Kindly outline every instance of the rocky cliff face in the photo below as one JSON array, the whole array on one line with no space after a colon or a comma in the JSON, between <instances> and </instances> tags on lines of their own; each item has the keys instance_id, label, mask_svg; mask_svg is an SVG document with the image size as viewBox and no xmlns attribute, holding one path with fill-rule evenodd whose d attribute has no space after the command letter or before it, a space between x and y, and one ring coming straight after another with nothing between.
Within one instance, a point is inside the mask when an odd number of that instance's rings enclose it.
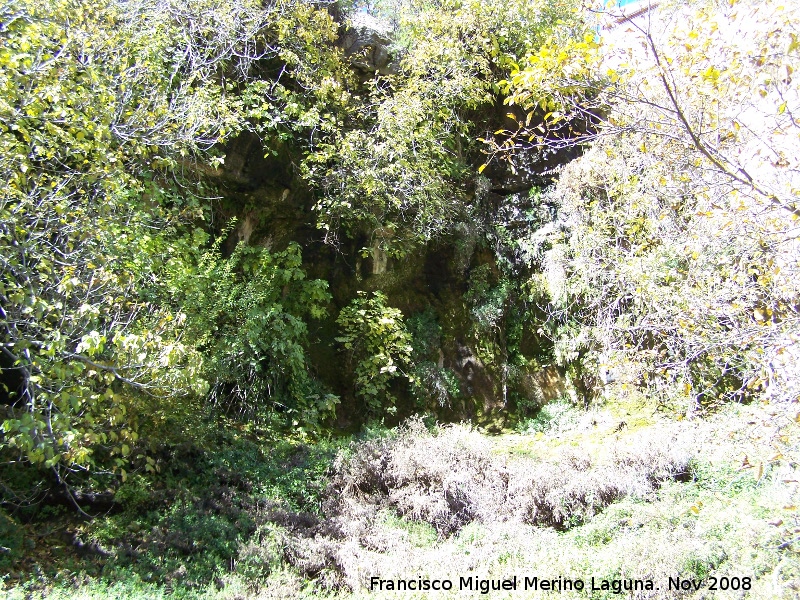
<instances>
[{"instance_id":1,"label":"rocky cliff face","mask_svg":"<svg viewBox=\"0 0 800 600\"><path fill-rule=\"evenodd\" d=\"M345 27L339 41L339 45L350 59L353 67L366 75L377 73L381 75L393 75L398 73L399 67L391 53L391 29L390 25L362 11L353 16L349 26Z\"/></svg>"},{"instance_id":2,"label":"rocky cliff face","mask_svg":"<svg viewBox=\"0 0 800 600\"><path fill-rule=\"evenodd\" d=\"M495 258L480 239L481 224L466 224L441 240L400 259L378 251L365 258L360 251L368 242L367 238L344 240L337 249L324 244L314 222L312 193L281 159L265 159L258 141L247 137L231 144L225 162L225 172L218 178L226 192L224 217L236 217L236 223L224 246L229 253L241 242L282 250L291 240L301 244L308 277L326 279L333 297L328 319L313 326L310 355L316 376L343 400L338 412L340 427L356 427L364 416L359 402L353 395L350 367L334 339L338 334L335 322L338 312L354 298L357 290L381 291L387 295L391 305L401 309L407 322L430 310L441 332L431 352L428 386L442 388L421 401L406 383L398 381L391 391L398 399L398 420L424 408L442 420L456 421L469 418L488 423L501 421L521 406L533 407L564 394L562 373L535 360L508 376L497 356L487 364L467 297L473 272L484 267L496 272ZM527 193L499 195L487 188L504 184L499 179L484 185L485 202L497 204L486 211L506 220L511 228L525 226ZM525 350L533 356L542 351L533 342Z\"/></svg>"}]
</instances>

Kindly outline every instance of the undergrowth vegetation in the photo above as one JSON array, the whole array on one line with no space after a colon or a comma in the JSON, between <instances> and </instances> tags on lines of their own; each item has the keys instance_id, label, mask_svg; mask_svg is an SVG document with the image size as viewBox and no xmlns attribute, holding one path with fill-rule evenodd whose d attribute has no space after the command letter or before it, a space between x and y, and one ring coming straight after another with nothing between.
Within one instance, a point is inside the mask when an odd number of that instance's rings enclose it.
<instances>
[{"instance_id":1,"label":"undergrowth vegetation","mask_svg":"<svg viewBox=\"0 0 800 600\"><path fill-rule=\"evenodd\" d=\"M270 450L268 461L262 447L245 437L231 438L214 453L189 452L172 456L158 477L131 476L118 494L119 510L89 523L74 522L55 536L47 527L64 527L51 519L18 532L32 566L49 552L54 571L42 570L11 588L11 597L71 597L76 589L85 597L238 597L369 596L370 578L502 578L557 574L563 578L653 580L662 590L636 598L674 598L665 589L667 578L750 577L750 598L789 598L800 574L796 558L798 519L797 425L787 422L785 413L766 406L734 409L705 422L679 427L667 422L628 433L598 426L593 433L606 441L602 449L582 451L555 434L525 438L533 446L555 446L552 460L505 452L494 440L464 425L427 427L417 418L394 430L373 432L364 438L312 446L281 444ZM762 437L768 436L780 452L766 455ZM596 591L590 598L614 598L613 593ZM23 574L11 571L6 586ZM381 591L381 597L410 597ZM520 597L543 597L533 592Z\"/></svg>"},{"instance_id":2,"label":"undergrowth vegetation","mask_svg":"<svg viewBox=\"0 0 800 600\"><path fill-rule=\"evenodd\" d=\"M796 598L800 589L800 261L800 29L800 8L774 0L663 0L628 8L562 0L0 0L0 585L9 598L181 598L428 597L426 590L375 589L375 581L453 579L443 598L485 593L458 582L531 578L587 581L588 591L563 590L563 597L706 598ZM547 597L550 590L522 588L506 597Z\"/></svg>"},{"instance_id":3,"label":"undergrowth vegetation","mask_svg":"<svg viewBox=\"0 0 800 600\"><path fill-rule=\"evenodd\" d=\"M331 485L340 510L349 510L353 503L393 508L399 515L430 524L443 536L452 534L471 522L515 521L562 529L582 522L612 502L629 495L644 499L667 480L689 477L689 456L670 439L652 439L614 449L609 464L594 465L590 457L576 451L567 453L557 462L545 464L517 463L505 464L490 453L490 444L483 436L463 426L444 427L434 434L429 433L420 420L413 420L387 437L360 443L346 460L341 457L335 466Z\"/></svg>"}]
</instances>

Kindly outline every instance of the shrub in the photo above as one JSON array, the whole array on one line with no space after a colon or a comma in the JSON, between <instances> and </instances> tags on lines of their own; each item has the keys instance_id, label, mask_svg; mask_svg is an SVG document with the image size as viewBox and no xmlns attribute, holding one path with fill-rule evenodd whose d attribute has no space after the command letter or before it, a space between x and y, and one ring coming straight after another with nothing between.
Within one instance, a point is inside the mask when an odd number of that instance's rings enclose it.
<instances>
[{"instance_id":1,"label":"shrub","mask_svg":"<svg viewBox=\"0 0 800 600\"><path fill-rule=\"evenodd\" d=\"M338 398L322 390L309 373L306 354L307 320L321 318L327 313L326 305L330 298L327 281L306 279L299 246L293 243L281 253L240 244L229 258L223 258L217 244L201 252L187 247L167 264L168 284L187 316L185 326L206 357L205 375L212 384L211 399L227 411L258 422L312 430L317 429L321 421L332 414Z\"/></svg>"},{"instance_id":2,"label":"shrub","mask_svg":"<svg viewBox=\"0 0 800 600\"><path fill-rule=\"evenodd\" d=\"M409 375L405 372L411 365L411 337L403 321L401 310L386 306L386 296L380 292L374 292L370 298L366 292L358 292L358 296L349 305L342 309L337 320L341 333L336 339L349 352L351 359L356 361L354 382L356 395L365 399L369 411L375 413L383 409L393 413L395 397L389 391L390 382L395 378Z\"/></svg>"},{"instance_id":3,"label":"shrub","mask_svg":"<svg viewBox=\"0 0 800 600\"><path fill-rule=\"evenodd\" d=\"M688 475L689 457L672 439L640 439L631 447L615 447L608 462L595 464L588 455L567 452L555 463L522 462L506 465L491 455L486 438L464 426L446 426L435 432L428 431L420 419L412 419L390 436L370 440L357 445L349 456L340 457L334 467L329 495L333 500L326 513L352 511L352 502L390 507L406 517L429 523L443 536L451 534L475 519L485 523L502 520L564 528L583 522L611 503L627 496L646 498L665 481Z\"/></svg>"}]
</instances>

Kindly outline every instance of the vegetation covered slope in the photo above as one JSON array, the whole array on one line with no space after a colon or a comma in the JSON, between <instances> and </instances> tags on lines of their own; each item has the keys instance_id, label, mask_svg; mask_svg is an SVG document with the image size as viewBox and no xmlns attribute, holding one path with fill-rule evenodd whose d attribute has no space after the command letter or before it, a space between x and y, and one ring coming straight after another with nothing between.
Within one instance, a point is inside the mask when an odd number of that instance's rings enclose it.
<instances>
[{"instance_id":1,"label":"vegetation covered slope","mask_svg":"<svg viewBox=\"0 0 800 600\"><path fill-rule=\"evenodd\" d=\"M479 594L460 589L460 579L484 581L525 578L582 580L587 589L562 592L568 598L613 598L619 595L599 582L652 582L654 588L627 595L638 598L794 598L800 569L796 555L798 426L772 405L732 406L709 418L688 423L659 419L649 426L618 429L619 412L631 408L614 404L587 413L575 408L529 424L539 434L512 434L490 438L462 425L428 430L421 421L346 444L305 446L275 445L268 449L244 437L229 436L223 450L175 455L157 480L134 475L118 491L120 511L82 524L51 516L26 529L27 553L10 570L5 582L11 598L37 597L152 598L454 597ZM372 580L452 580L454 589L446 592L378 590ZM521 587L514 591L488 593L491 598L546 598L551 592ZM669 578L694 581L698 589L670 591Z\"/></svg>"},{"instance_id":2,"label":"vegetation covered slope","mask_svg":"<svg viewBox=\"0 0 800 600\"><path fill-rule=\"evenodd\" d=\"M790 594L796 578L793 469L798 388L798 161L800 99L794 78L800 57L797 9L776 2L672 3L627 19L602 16L576 2L399 1L367 6L298 0L284 2L15 0L0 6L0 390L3 559L19 582L41 565L67 565L75 553L91 558L88 588L129 577L134 591L149 594L239 593L299 594L306 585L335 594L359 591L397 550L386 537L404 530L420 543L413 573L437 552L471 554L483 532L509 541L519 552L454 564L498 574L505 563L533 568L563 544L575 551L562 573L590 574L582 535L609 524L601 545L675 541L676 555L657 569L620 560L603 572L609 577L726 574L751 577L754 597ZM396 424L413 415L525 432L499 442L540 456L524 466L501 464L478 433L452 427L431 435L417 422L347 447L329 436ZM752 511L749 532L723 518L732 539L690 525L708 503L718 502ZM740 456L722 434L754 418L774 423L774 436ZM619 506L638 514L671 514L659 529L621 533L608 521ZM645 424L653 443L598 458L590 455L599 430L630 443ZM506 532L513 527L554 544L531 549ZM559 436L587 446L575 455L552 450ZM625 416L586 412L604 404L629 407ZM51 571L31 588L56 593ZM59 548L53 561L36 536ZM706 432L722 457L698 442ZM753 403L738 414L728 404ZM672 513L692 497L687 513Z\"/></svg>"},{"instance_id":3,"label":"vegetation covered slope","mask_svg":"<svg viewBox=\"0 0 800 600\"><path fill-rule=\"evenodd\" d=\"M780 401L797 398L798 262L797 196L800 183L795 158L799 131L794 107L800 100L793 74L798 65L796 10L776 4L731 3L730 7L674 8L652 17L664 30L642 18L623 25L625 36L613 30L602 57L566 49L569 58L606 73L612 82L593 100L611 107L590 151L562 171L558 184L551 192L560 209L543 254L538 284L546 288L555 318L569 332L558 345L612 371L619 369L619 378L675 401L682 396L687 415L703 406L744 398L760 391ZM544 73L555 70L547 48L508 81L512 103L535 104ZM585 85L559 74L554 110L582 110L573 93ZM532 144L553 142L532 131Z\"/></svg>"}]
</instances>

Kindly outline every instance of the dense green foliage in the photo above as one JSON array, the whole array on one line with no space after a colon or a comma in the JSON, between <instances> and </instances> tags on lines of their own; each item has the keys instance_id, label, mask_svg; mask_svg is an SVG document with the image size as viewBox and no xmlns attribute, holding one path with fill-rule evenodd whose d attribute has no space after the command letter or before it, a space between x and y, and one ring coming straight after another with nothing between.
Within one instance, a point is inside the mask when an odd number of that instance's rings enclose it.
<instances>
[{"instance_id":1,"label":"dense green foliage","mask_svg":"<svg viewBox=\"0 0 800 600\"><path fill-rule=\"evenodd\" d=\"M19 375L19 388L9 390L15 406L4 426L6 442L34 464L78 466L107 464L110 457L126 457L135 438L141 400L149 396L176 397L204 391L198 374L200 358L181 341L174 316L166 307L148 304L139 293L158 268L159 259L183 218L155 188L148 199L142 173L158 153L158 141L143 134L168 135L171 143L185 150L197 142L205 125L190 133L179 115L155 107L143 113L132 110L147 105L124 91L133 89L139 94L152 85L152 99L166 101L161 74L130 68L123 18L113 5L33 4L18 12L4 9L2 147L0 162L6 185L1 199L2 239L3 352ZM101 25L119 33L119 39L111 39ZM206 125L217 115L205 115Z\"/></svg>"},{"instance_id":2,"label":"dense green foliage","mask_svg":"<svg viewBox=\"0 0 800 600\"><path fill-rule=\"evenodd\" d=\"M491 125L486 115L493 113L498 99L498 81L528 48L535 48L556 28L575 34L578 29L571 2L540 2L516 1L501 3L460 0L437 2L413 0L401 3L390 13L397 23L395 35L401 56L397 75L372 80L354 121L321 136L305 163L305 176L320 189L321 196L316 206L320 225L335 239L341 228L349 234L365 233L390 253L400 255L451 230L456 225L476 218L472 178L476 156L481 156L477 138Z\"/></svg>"},{"instance_id":3,"label":"dense green foliage","mask_svg":"<svg viewBox=\"0 0 800 600\"><path fill-rule=\"evenodd\" d=\"M800 67L800 52L791 23L797 12L772 2L758 9L732 2L730 8L677 8L674 24L662 35L637 23L632 30L646 52L636 53L619 48L620 40L610 40L603 61L593 40L565 47L562 56L541 50L507 83L511 102L534 103L555 62L563 61L555 79L561 91L548 124L591 105L606 105L608 114L590 151L567 167L549 197L559 205L559 214L547 236L550 247L533 280L549 294L556 352L577 376L612 368L625 383L657 395L673 408L691 414L701 408L767 393L777 399L796 398L795 340L798 321L796 222L798 180L790 158L797 147L797 121L787 115L798 102L796 87L786 76ZM529 136L531 144L557 144L557 138L523 128L516 136ZM747 55L760 56L754 68L742 58ZM601 69L604 82L585 68Z\"/></svg>"},{"instance_id":4,"label":"dense green foliage","mask_svg":"<svg viewBox=\"0 0 800 600\"><path fill-rule=\"evenodd\" d=\"M420 408L432 408L448 406L452 401L461 395L460 383L453 370L443 365L442 340L442 329L433 310L430 306L423 311L415 314L407 319L407 327L411 337L411 359L413 370L410 379L413 394Z\"/></svg>"},{"instance_id":5,"label":"dense green foliage","mask_svg":"<svg viewBox=\"0 0 800 600\"><path fill-rule=\"evenodd\" d=\"M333 397L311 384L304 359L305 316L320 317L327 299L324 282L304 282L297 247L275 255L243 249L223 261L206 228L213 188L192 177L193 162L222 163L219 144L240 130L253 127L252 97L269 81L285 122L296 121L298 92L330 61L315 43L334 34L328 13L302 3L265 8L251 2L229 7L217 2L161 3L143 2L30 2L3 5L0 167L6 185L0 198L2 257L2 352L9 411L3 426L5 447L32 463L53 467L59 481L76 469L121 468L138 440L141 423L156 437L167 423L185 433L194 404L208 393L249 414L272 413L278 404L292 423L302 409L304 425L314 426L331 409ZM272 120L257 127L277 135L291 129ZM289 35L289 24L307 26L308 32ZM265 79L283 71L292 73L281 81ZM231 326L244 336L224 336Z\"/></svg>"},{"instance_id":6,"label":"dense green foliage","mask_svg":"<svg viewBox=\"0 0 800 600\"><path fill-rule=\"evenodd\" d=\"M718 411L732 401L795 402L800 392L800 247L797 236L800 141L798 9L774 1L668 2L647 18L617 22L568 0L381 0L368 4L325 0L57 0L0 0L0 531L0 564L18 564L28 542L20 528L73 514L108 516L80 530L111 553L72 539L76 551L97 554L96 567L186 590L229 576L262 582L283 568L330 589L357 588L356 568L341 557L385 526L428 545L499 514L530 524L575 528L630 491L617 481L624 465L605 480L575 457L542 469L542 481L511 484L504 466L487 475L488 453L476 452L467 429L429 435L418 420L397 435L356 443L335 458L327 436L419 413L542 437L605 426L603 436L618 436L633 420L600 423L584 409L643 403L682 419ZM762 457L756 482L780 480L770 471L792 452L776 433L774 458ZM709 573L725 562L706 550L679 571ZM670 440L642 459L642 478L662 460ZM508 501L512 492L525 498L525 511ZM440 463L413 454L426 446Z\"/></svg>"},{"instance_id":7,"label":"dense green foliage","mask_svg":"<svg viewBox=\"0 0 800 600\"><path fill-rule=\"evenodd\" d=\"M0 200L2 215L3 385L7 395L2 446L11 455L52 470L58 484L81 472L126 472L130 458L144 459L154 439L177 441L193 435L197 403L210 400L215 409L269 426L316 430L331 413L337 397L314 378L308 358L308 320L326 317L327 282L306 279L299 247L222 249L230 229L213 223L219 213L214 198L224 193L225 145L241 131L256 133L266 154L299 156L298 174L314 188L316 224L333 236L367 236L370 246L397 256L475 216L468 187L478 128L491 120L501 78L516 60L555 29L569 30L570 5L452 3L445 6L413 2L378 8L393 20L397 73L359 78L336 43L338 25L327 5L294 1L270 6L248 1L233 7L211 0L182 3L96 1L48 3L33 1L3 6L1 169L7 185ZM354 388L376 414L393 404L389 386L397 368L411 370L409 336L382 294L357 299L338 316L345 346L354 351ZM440 379L449 392L436 393L440 403L459 387L447 370L420 367L423 377Z\"/></svg>"},{"instance_id":8,"label":"dense green foliage","mask_svg":"<svg viewBox=\"0 0 800 600\"><path fill-rule=\"evenodd\" d=\"M196 262L187 265L187 257L192 257L193 248L204 245L194 238L193 245L180 249L166 264L167 284L176 305L184 312L183 335L192 339L205 358L204 373L207 380L215 382L209 396L212 401L253 421L271 422L277 409L295 427L314 429L333 409L336 396L322 392L309 375L306 356L307 326L304 319L318 319L326 315L326 304L330 298L325 280L305 280L299 247L294 244L281 253L271 253L263 249L239 245L229 258L223 260L215 247L196 258Z\"/></svg>"},{"instance_id":9,"label":"dense green foliage","mask_svg":"<svg viewBox=\"0 0 800 600\"><path fill-rule=\"evenodd\" d=\"M402 312L385 304L388 298L383 294L375 291L370 298L365 292L359 292L358 297L342 310L336 320L341 330L341 336L336 339L351 356L350 360L356 362L354 383L356 394L365 399L369 410L376 413L381 409L393 411L394 398L389 389L392 380L404 374L407 378L412 350L411 337L404 324Z\"/></svg>"}]
</instances>

